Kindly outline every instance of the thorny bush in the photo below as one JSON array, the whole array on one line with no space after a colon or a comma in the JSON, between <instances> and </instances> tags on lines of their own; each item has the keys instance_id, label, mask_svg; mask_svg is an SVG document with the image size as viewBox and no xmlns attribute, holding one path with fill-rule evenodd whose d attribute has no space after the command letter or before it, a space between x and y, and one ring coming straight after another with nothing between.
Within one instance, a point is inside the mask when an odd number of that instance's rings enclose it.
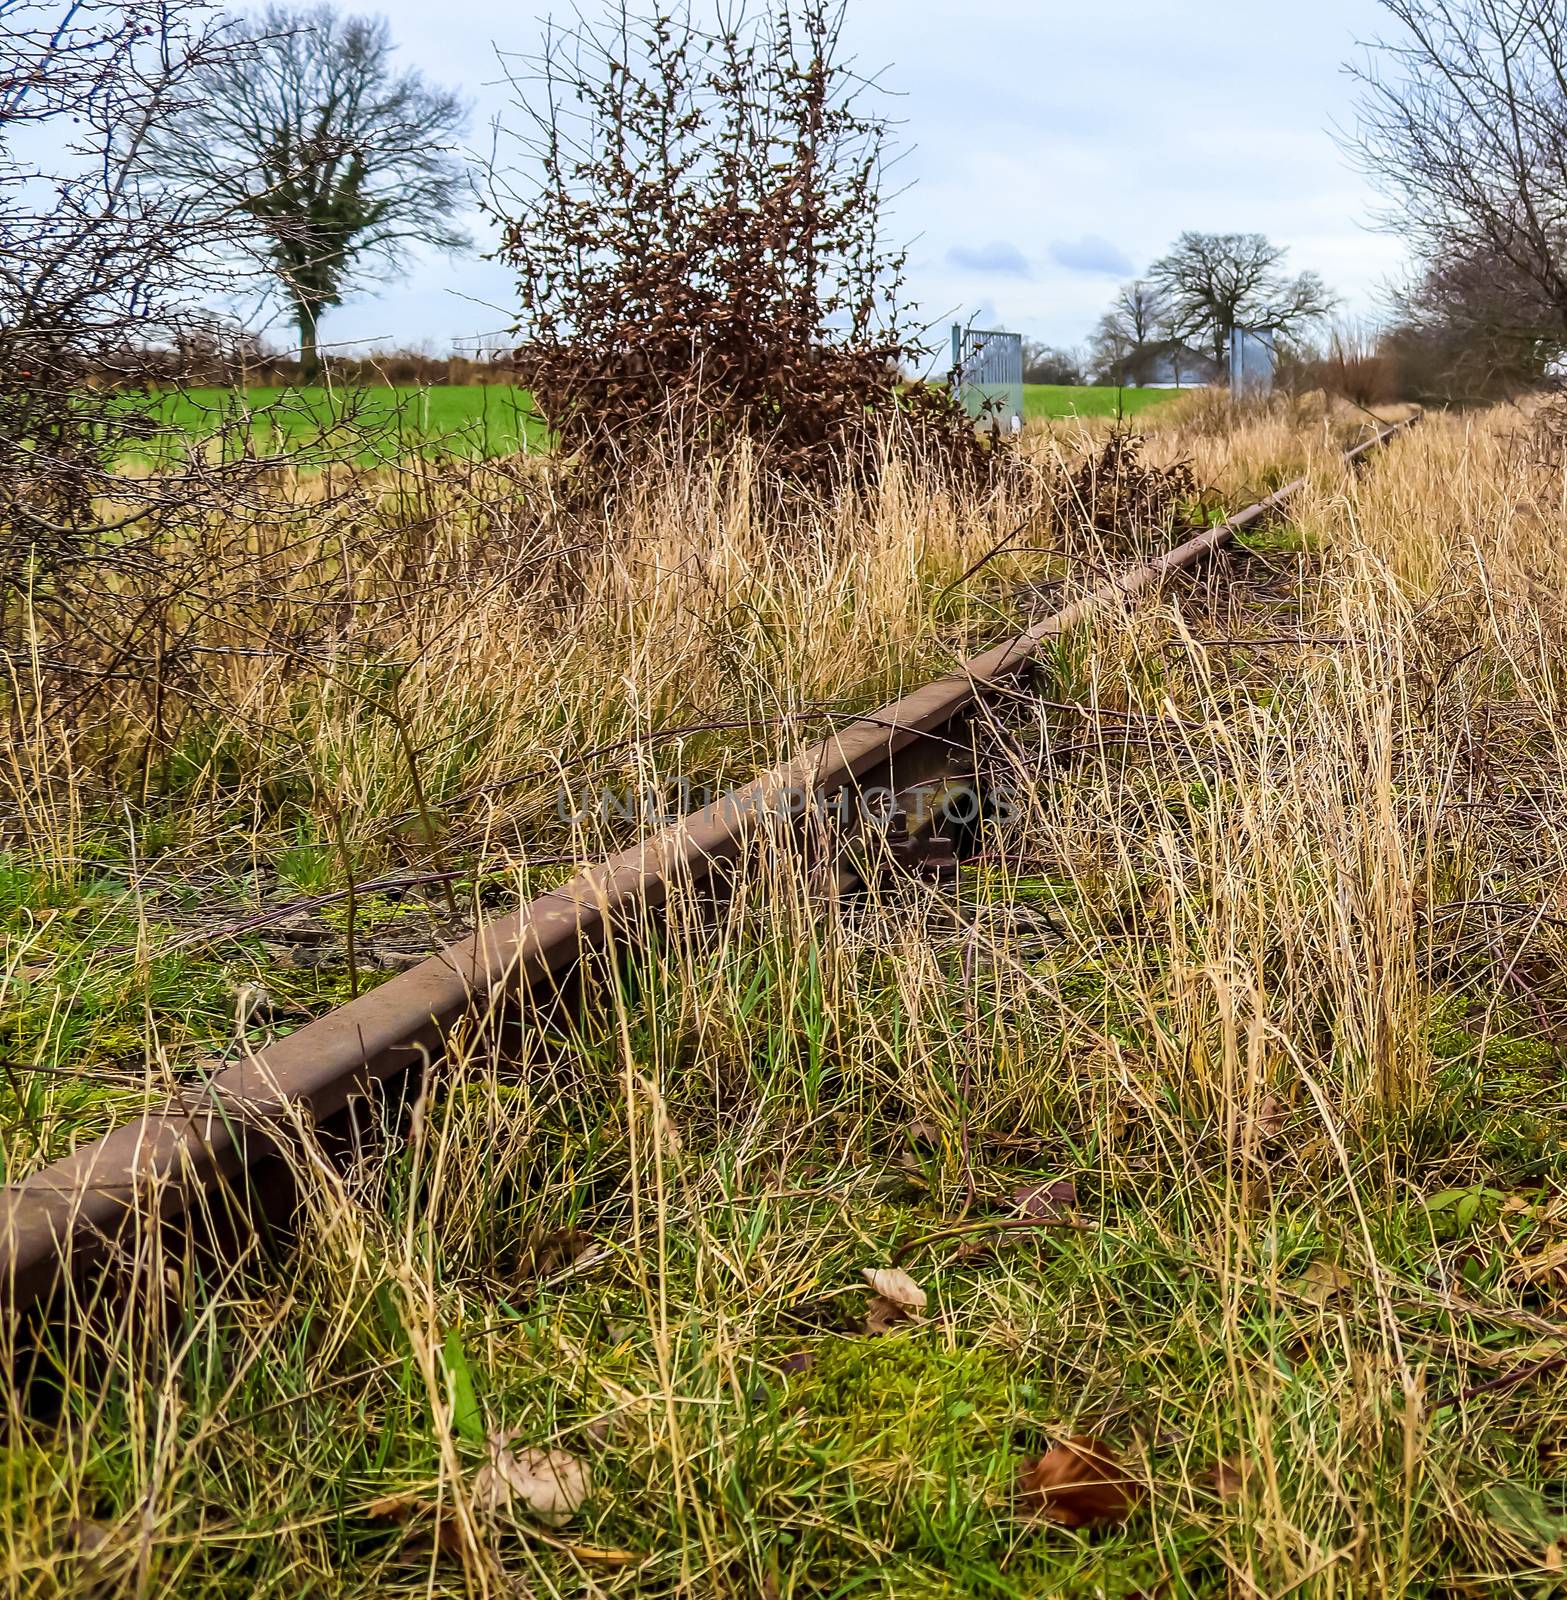
<instances>
[{"instance_id":1,"label":"thorny bush","mask_svg":"<svg viewBox=\"0 0 1567 1600\"><path fill-rule=\"evenodd\" d=\"M892 439L961 472L982 472L1000 452L997 440L983 440L949 391L903 378L926 354L903 326L904 251L884 237L889 123L864 105L867 82L842 58L842 10L825 0L769 0L763 13L739 5L712 32L699 28L682 8L661 4L641 14L621 3L608 27L550 31L541 52L513 73L526 174L492 174L488 208L503 228L499 257L516 270L520 304L518 370L564 450L588 465L624 468L630 458L668 451L723 454L744 438L764 445L771 464L792 478L818 484L873 477Z\"/></svg>"},{"instance_id":2,"label":"thorny bush","mask_svg":"<svg viewBox=\"0 0 1567 1600\"><path fill-rule=\"evenodd\" d=\"M1053 497L1057 515L1066 525L1091 532L1112 548L1128 539L1140 547L1148 535L1172 534L1184 529L1200 509L1201 492L1193 470L1186 460L1161 465L1144 459L1144 439L1137 434L1118 431L1109 435L1098 449L1086 452L1073 466L1060 465Z\"/></svg>"}]
</instances>

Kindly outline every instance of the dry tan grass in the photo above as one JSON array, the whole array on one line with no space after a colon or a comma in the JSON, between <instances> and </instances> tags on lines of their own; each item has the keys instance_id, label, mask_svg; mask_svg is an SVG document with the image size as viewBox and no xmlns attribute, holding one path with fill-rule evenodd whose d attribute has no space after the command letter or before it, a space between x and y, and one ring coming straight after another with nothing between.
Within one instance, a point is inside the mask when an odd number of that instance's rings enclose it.
<instances>
[{"instance_id":1,"label":"dry tan grass","mask_svg":"<svg viewBox=\"0 0 1567 1600\"><path fill-rule=\"evenodd\" d=\"M827 918L786 860L758 859L754 892L718 928L675 907L667 939L580 1031L543 1026L519 1064L482 1024L398 1151L304 1176L307 1244L282 1273L183 1284L180 1328L139 1324L113 1337L58 1426L18 1429L4 1521L13 1591L401 1593L1012 1594L1463 1595L1556 1582L1566 1384L1558 1370L1460 1405L1438 1403L1567 1346L1564 1177L1562 891L1563 465L1531 454L1516 418L1433 419L1356 479L1269 417L1235 442L1237 482L1286 448L1316 461L1317 485L1263 550L1274 576L1248 595L1185 585L1060 645L1050 700L984 738L1019 807L952 893L910 883ZM862 549L832 520L800 561L691 487L681 510L645 514L659 558L600 551L588 569L599 651L511 611L449 603L464 670L408 686L422 738L496 703L510 761L687 715L684 662L731 663L730 703L754 707L762 755L771 659L788 655L791 694L841 693L918 670L921 629L963 622L931 600L995 535L907 497L889 503ZM1149 1494L1124 1530L1084 1536L1021 1523L1011 1497L1018 1457L1084 1429L1110 1439ZM472 1492L487 1447L457 1424L469 1372L483 1424L588 1460L596 1493L564 1530L486 1512ZM881 1340L856 1336L859 1272L898 1253L931 1297L924 1320ZM985 1232L1018 1187L1071 1177L1074 1225ZM571 671L600 672L553 723L507 681ZM323 717L388 789L398 768L383 727ZM479 638L517 652L489 676ZM881 633L864 651L851 620L875 615Z\"/></svg>"}]
</instances>

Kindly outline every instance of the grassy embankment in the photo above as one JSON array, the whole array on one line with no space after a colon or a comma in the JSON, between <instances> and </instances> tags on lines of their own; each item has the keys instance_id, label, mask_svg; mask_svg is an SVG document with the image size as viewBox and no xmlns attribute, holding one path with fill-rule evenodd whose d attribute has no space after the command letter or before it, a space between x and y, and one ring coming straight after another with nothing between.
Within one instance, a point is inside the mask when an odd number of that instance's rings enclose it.
<instances>
[{"instance_id":1,"label":"grassy embankment","mask_svg":"<svg viewBox=\"0 0 1567 1600\"><path fill-rule=\"evenodd\" d=\"M1333 470L1322 429L1276 416L1220 432L1178 416L1154 441L1239 499L1311 461L1318 487L1266 541L1269 585L1232 610L1197 592L1146 597L1123 621L1062 643L1052 699L1011 730L1020 814L948 892L912 885L823 925L782 862L748 911L715 931L682 916L602 1027L551 1035L521 1066L499 1064L484 1031L425 1108L413 1144L348 1175L307 1172L306 1247L277 1275L184 1281L182 1323L137 1322L70 1392L62 1420L13 1432L3 1509L13 1588L225 1592L862 1595L1389 1595L1551 1592L1565 1540L1562 1373L1452 1400L1564 1349L1563 979L1556 901L1565 875L1561 459L1530 457L1509 419L1430 423L1357 481ZM751 493L710 479L652 486L568 575L523 550L541 592L474 585L475 503L445 502L417 613L369 581L340 650L421 651L401 690L449 849L514 890L566 757L641 733L638 755L603 757L594 780L733 772L779 753L781 711L880 695L935 666L1075 568L1022 558L942 594L1017 507L945 505L914 484L825 515L804 547L769 540ZM34 1031L15 1047L57 1063L7 1143L24 1165L84 1067L156 1084L193 1040L147 985L159 962L99 955L115 938L156 949L161 906L247 864L256 898L279 878L332 883L331 809L368 866L417 850L385 822L410 810L407 773L385 719L307 670L227 656L191 708L178 788L143 803L119 839L94 787L104 768L37 739L10 752L28 822L11 870L57 897L12 923ZM1014 1497L1017 1462L1074 1431L1106 1439L1145 1492L1126 1525L1093 1534L1040 1525ZM558 1524L485 1504L486 1432L568 1452L590 1469L592 1494ZM109 1062L62 1027L94 970L109 972L136 1033ZM898 1260L930 1296L923 1316L866 1336L860 1270ZM238 941L224 977L275 986L264 952ZM461 797L518 770L546 775L496 797ZM120 735L134 771L136 704L126 690ZM270 1014L236 1028L252 1044L280 1021ZM1041 784L1039 745L1066 758ZM683 749L647 734L692 726Z\"/></svg>"},{"instance_id":2,"label":"grassy embankment","mask_svg":"<svg viewBox=\"0 0 1567 1600\"><path fill-rule=\"evenodd\" d=\"M463 920L560 876L563 858L591 849L563 821L587 793L620 792L646 778L719 786L774 758L782 729L803 740L954 659L1022 614L1018 580L1052 566L1029 552L991 564L964 590L947 587L1017 519L1031 483L977 505L895 481L868 504L846 504L786 546L772 538L745 472L707 487L693 506L681 474L600 518L556 524L541 493L549 466L435 469L364 471L326 508L314 474L283 485L284 517L270 504L237 511L182 558L193 575L170 627L187 641L168 683L118 671L112 641L127 598L114 584L75 672L52 690L68 704L98 663L112 676L79 728L44 714L8 749L7 782L20 820L0 869L8 923L4 1042L9 1059L39 1068L0 1087L18 1103L4 1167L12 1178L160 1093L200 1049L238 1050L347 996L345 861L358 881L414 880L356 897L357 983L374 984L403 955L434 946L457 927L429 874L456 871ZM1155 437L1154 450L1185 457L1234 504L1298 470L1315 437L1274 417L1230 436L1216 411L1196 405L1192 424ZM1110 425L1062 422L1036 448L1069 456ZM407 742L386 715L385 691L394 682ZM435 812L427 841L414 776Z\"/></svg>"}]
</instances>

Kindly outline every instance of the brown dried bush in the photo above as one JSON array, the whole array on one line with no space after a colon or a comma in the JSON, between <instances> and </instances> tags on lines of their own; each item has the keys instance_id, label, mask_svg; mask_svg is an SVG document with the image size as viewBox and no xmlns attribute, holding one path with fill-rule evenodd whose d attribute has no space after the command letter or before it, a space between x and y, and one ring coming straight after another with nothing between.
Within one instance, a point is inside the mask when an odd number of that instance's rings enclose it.
<instances>
[{"instance_id":1,"label":"brown dried bush","mask_svg":"<svg viewBox=\"0 0 1567 1600\"><path fill-rule=\"evenodd\" d=\"M768 0L765 12L739 6L708 32L679 7L660 4L640 14L622 3L607 28L579 24L547 36L542 53L513 72L526 173L492 176L489 207L503 228L499 257L516 270L520 303L518 371L564 450L585 462L618 467L646 452L723 453L743 439L762 445L772 465L792 478L815 483L874 476L891 435L962 470L983 469L995 456L947 390L905 380L924 353L902 324L903 250L885 240L883 187L890 125L864 103L868 85L841 57L842 12L824 0Z\"/></svg>"},{"instance_id":2,"label":"brown dried bush","mask_svg":"<svg viewBox=\"0 0 1567 1600\"><path fill-rule=\"evenodd\" d=\"M1200 507L1201 491L1190 464L1181 460L1165 466L1147 461L1143 454L1145 442L1139 434L1117 431L1110 434L1099 448L1086 452L1074 466L1059 468L1059 483L1054 498L1058 516L1071 526L1092 532L1109 547L1128 541L1140 547L1149 535L1184 531Z\"/></svg>"}]
</instances>

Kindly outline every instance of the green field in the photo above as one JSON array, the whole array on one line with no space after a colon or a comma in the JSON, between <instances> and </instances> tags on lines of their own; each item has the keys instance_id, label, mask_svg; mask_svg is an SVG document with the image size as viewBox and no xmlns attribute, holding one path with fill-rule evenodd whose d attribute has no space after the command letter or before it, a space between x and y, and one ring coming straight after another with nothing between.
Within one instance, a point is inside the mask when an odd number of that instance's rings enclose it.
<instances>
[{"instance_id":1,"label":"green field","mask_svg":"<svg viewBox=\"0 0 1567 1600\"><path fill-rule=\"evenodd\" d=\"M1138 388L1107 386L1068 386L1024 384L1024 415L1027 420L1056 418L1076 415L1085 417L1118 416L1134 417L1145 411L1164 405L1179 395L1193 392L1189 389Z\"/></svg>"},{"instance_id":2,"label":"green field","mask_svg":"<svg viewBox=\"0 0 1567 1600\"><path fill-rule=\"evenodd\" d=\"M162 397L157 419L177 441L209 439L226 424L248 414L250 442L264 450L319 445L329 451L354 441L350 453L362 461L393 460L416 453L487 457L545 448L547 435L525 389L500 385L419 387L290 388L256 387L241 392L217 387L182 390ZM1135 416L1186 391L1085 386L1025 385L1025 418Z\"/></svg>"},{"instance_id":3,"label":"green field","mask_svg":"<svg viewBox=\"0 0 1567 1600\"><path fill-rule=\"evenodd\" d=\"M306 388L253 387L242 392L223 388L193 388L162 396L158 420L176 437L193 440L209 438L226 424L248 414L250 440L262 449L345 444L357 434L352 454L362 461L391 460L416 453L487 457L543 448L547 435L526 391L511 386L475 385L469 386Z\"/></svg>"}]
</instances>

